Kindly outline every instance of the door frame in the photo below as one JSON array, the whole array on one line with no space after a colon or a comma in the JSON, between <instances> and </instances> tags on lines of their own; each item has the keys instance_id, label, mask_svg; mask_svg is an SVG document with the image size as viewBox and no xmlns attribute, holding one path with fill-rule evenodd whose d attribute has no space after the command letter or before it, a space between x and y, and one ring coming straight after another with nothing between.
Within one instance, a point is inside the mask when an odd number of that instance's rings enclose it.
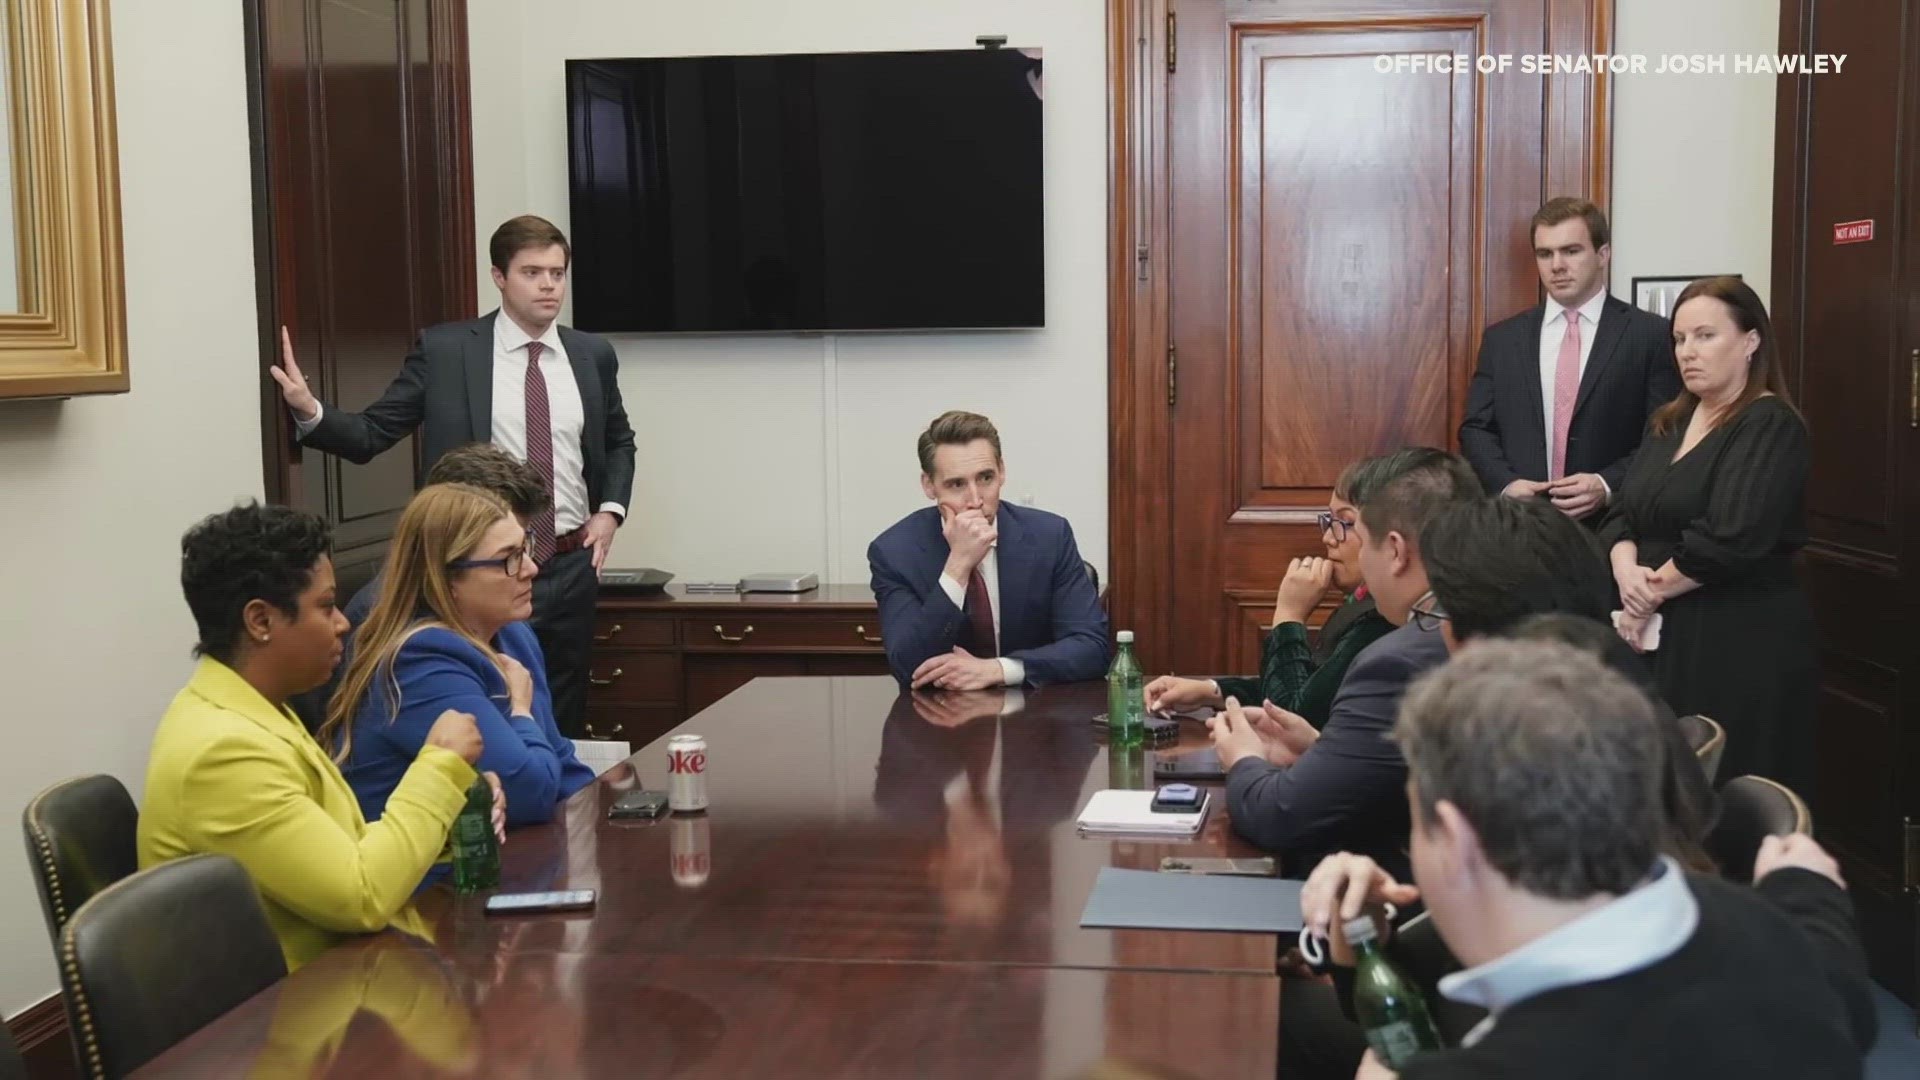
<instances>
[{"instance_id":1,"label":"door frame","mask_svg":"<svg viewBox=\"0 0 1920 1080\"><path fill-rule=\"evenodd\" d=\"M1165 670L1160 648L1175 633L1176 605L1172 587L1173 523L1171 501L1160 496L1173 485L1171 403L1174 363L1168 331L1170 183L1166 155L1169 62L1177 62L1177 0L1108 0L1108 227L1109 599L1114 627L1135 630L1142 662L1149 670ZM1546 76L1547 130L1545 185L1549 190L1584 191L1604 210L1610 207L1612 128L1611 76ZM1613 51L1614 0L1549 0L1546 52L1582 55ZM1431 17L1459 17L1436 3L1408 2L1375 17L1383 24L1402 25Z\"/></svg>"}]
</instances>

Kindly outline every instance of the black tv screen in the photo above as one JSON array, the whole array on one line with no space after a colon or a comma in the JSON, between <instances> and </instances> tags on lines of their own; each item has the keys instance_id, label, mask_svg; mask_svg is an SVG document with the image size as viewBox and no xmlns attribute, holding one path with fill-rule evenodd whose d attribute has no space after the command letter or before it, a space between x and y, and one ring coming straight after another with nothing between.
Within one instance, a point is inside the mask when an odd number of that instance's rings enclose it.
<instances>
[{"instance_id":1,"label":"black tv screen","mask_svg":"<svg viewBox=\"0 0 1920 1080\"><path fill-rule=\"evenodd\" d=\"M569 60L567 70L574 323L584 330L631 333L880 330L1044 326L1041 78L1038 50L954 51Z\"/></svg>"}]
</instances>

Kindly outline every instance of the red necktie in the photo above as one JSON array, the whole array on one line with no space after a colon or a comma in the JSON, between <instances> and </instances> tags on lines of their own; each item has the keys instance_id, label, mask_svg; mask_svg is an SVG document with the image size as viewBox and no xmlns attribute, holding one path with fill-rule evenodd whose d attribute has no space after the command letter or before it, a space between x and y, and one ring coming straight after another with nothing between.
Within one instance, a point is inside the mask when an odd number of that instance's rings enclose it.
<instances>
[{"instance_id":1,"label":"red necktie","mask_svg":"<svg viewBox=\"0 0 1920 1080\"><path fill-rule=\"evenodd\" d=\"M977 657L991 658L999 656L994 628L992 609L986 584L980 568L976 565L969 578L966 595L966 610L972 637L970 652Z\"/></svg>"},{"instance_id":2,"label":"red necktie","mask_svg":"<svg viewBox=\"0 0 1920 1080\"><path fill-rule=\"evenodd\" d=\"M526 415L526 462L546 480L550 492L553 487L553 447L548 390L538 362L545 346L537 340L527 343L527 359L525 383ZM529 524L535 563L545 563L552 557L555 547L555 525L553 504L551 499Z\"/></svg>"},{"instance_id":3,"label":"red necktie","mask_svg":"<svg viewBox=\"0 0 1920 1080\"><path fill-rule=\"evenodd\" d=\"M1578 395L1580 375L1581 338L1579 312L1567 308L1564 312L1566 331L1557 357L1554 386L1554 413L1552 453L1549 479L1558 479L1565 475L1566 454L1571 421Z\"/></svg>"}]
</instances>

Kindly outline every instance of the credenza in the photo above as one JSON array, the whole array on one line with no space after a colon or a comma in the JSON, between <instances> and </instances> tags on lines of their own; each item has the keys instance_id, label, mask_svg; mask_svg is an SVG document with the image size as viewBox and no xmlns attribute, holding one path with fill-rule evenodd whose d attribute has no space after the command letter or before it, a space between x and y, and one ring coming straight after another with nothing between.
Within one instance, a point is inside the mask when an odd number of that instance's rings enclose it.
<instances>
[{"instance_id":1,"label":"credenza","mask_svg":"<svg viewBox=\"0 0 1920 1080\"><path fill-rule=\"evenodd\" d=\"M664 592L638 593L602 589L598 599L587 710L587 738L622 740L639 747L758 676L887 674L888 669L881 640L877 606L867 585L824 585L804 593L692 593L670 584Z\"/></svg>"}]
</instances>

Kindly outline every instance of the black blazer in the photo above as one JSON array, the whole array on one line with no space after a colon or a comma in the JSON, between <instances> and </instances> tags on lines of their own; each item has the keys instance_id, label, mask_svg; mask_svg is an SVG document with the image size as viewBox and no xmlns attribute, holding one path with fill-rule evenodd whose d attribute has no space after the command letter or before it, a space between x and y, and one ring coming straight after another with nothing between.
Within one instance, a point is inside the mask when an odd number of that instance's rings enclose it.
<instances>
[{"instance_id":1,"label":"black blazer","mask_svg":"<svg viewBox=\"0 0 1920 1080\"><path fill-rule=\"evenodd\" d=\"M1568 437L1567 472L1599 474L1616 493L1652 412L1681 392L1668 321L1610 296L1604 302L1593 345L1584 369ZM1540 342L1545 308L1541 305L1489 327L1483 334L1476 373L1470 385L1466 415L1459 431L1460 448L1489 494L1497 494L1515 479L1547 480L1548 467L1540 365Z\"/></svg>"},{"instance_id":2,"label":"black blazer","mask_svg":"<svg viewBox=\"0 0 1920 1080\"><path fill-rule=\"evenodd\" d=\"M445 452L467 443L491 441L492 372L496 311L478 319L436 325L420 332L398 375L378 400L358 414L327 406L318 424L301 443L362 465L423 426L423 469L428 471ZM634 434L624 410L617 379L618 360L611 345L602 338L561 326L558 331L578 385L585 416L582 445L589 515L607 501L629 506L634 472Z\"/></svg>"}]
</instances>

